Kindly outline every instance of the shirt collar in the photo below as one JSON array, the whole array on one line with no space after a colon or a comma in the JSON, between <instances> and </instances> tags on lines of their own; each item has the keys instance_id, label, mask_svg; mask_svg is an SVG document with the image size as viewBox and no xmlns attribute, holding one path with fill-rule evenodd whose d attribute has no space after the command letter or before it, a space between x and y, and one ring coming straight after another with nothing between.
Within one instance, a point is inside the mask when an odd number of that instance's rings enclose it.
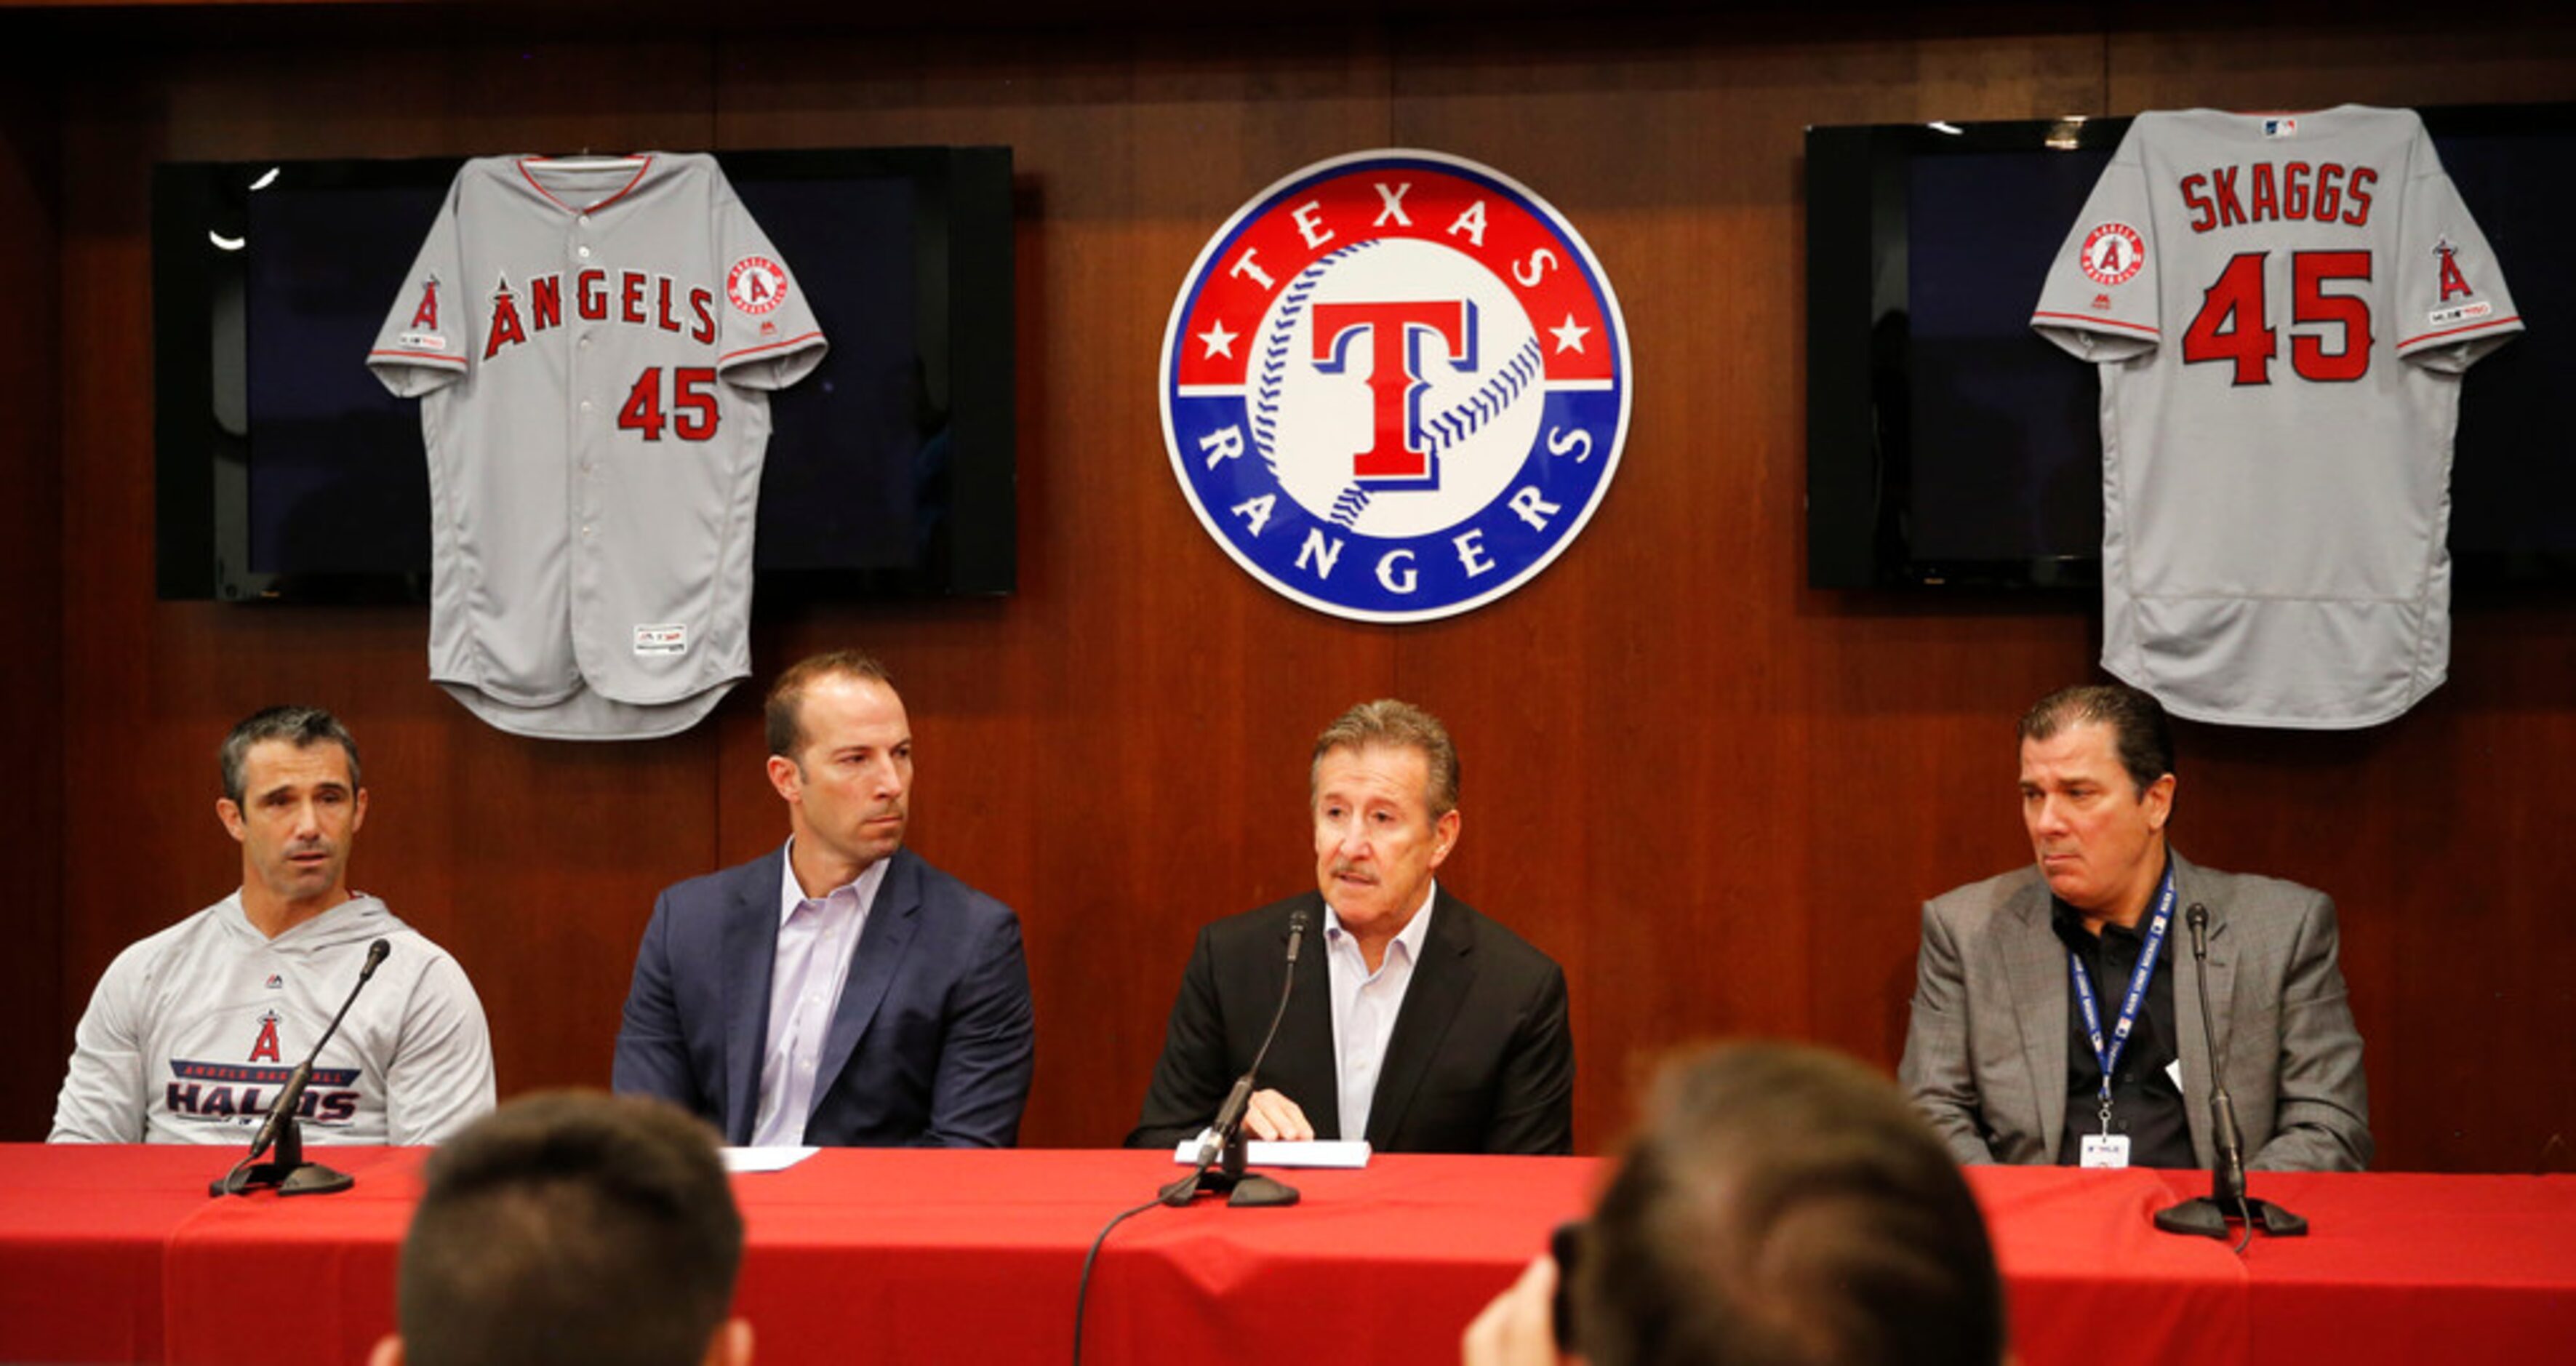
<instances>
[{"instance_id":1,"label":"shirt collar","mask_svg":"<svg viewBox=\"0 0 2576 1366\"><path fill-rule=\"evenodd\" d=\"M1401 945L1408 963L1419 961L1437 896L1436 878L1427 885L1423 900L1404 928L1390 942L1390 947ZM1325 930L1328 945L1352 938L1342 925L1337 912L1328 901L1326 905Z\"/></svg>"},{"instance_id":2,"label":"shirt collar","mask_svg":"<svg viewBox=\"0 0 2576 1366\"><path fill-rule=\"evenodd\" d=\"M2062 899L2051 893L2051 927L2057 937L2071 949L2085 952L2115 936L2130 942L2142 942L2146 932L2144 926L2151 917L2165 879L2177 876L2169 848L2163 872L2151 893L2146 910L2137 926L2125 927L2106 921L2099 939L2084 928L2082 912ZM2169 938L2159 961L2169 961L2171 942Z\"/></svg>"},{"instance_id":3,"label":"shirt collar","mask_svg":"<svg viewBox=\"0 0 2576 1366\"><path fill-rule=\"evenodd\" d=\"M793 866L793 835L782 852L782 877L779 908L779 923L783 927L796 910L808 901L795 874ZM863 912L870 907L885 878L892 855L873 862L845 887L852 889L857 908ZM818 902L828 901L844 888L833 888L822 897L810 898Z\"/></svg>"}]
</instances>

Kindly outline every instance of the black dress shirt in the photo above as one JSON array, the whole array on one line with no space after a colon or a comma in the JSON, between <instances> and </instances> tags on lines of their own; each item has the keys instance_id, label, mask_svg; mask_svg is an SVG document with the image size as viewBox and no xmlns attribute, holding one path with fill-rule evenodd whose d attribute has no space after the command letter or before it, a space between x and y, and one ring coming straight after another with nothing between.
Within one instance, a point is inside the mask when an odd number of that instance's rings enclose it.
<instances>
[{"instance_id":1,"label":"black dress shirt","mask_svg":"<svg viewBox=\"0 0 2576 1366\"><path fill-rule=\"evenodd\" d=\"M2169 1070L2178 1057L2178 1035L2175 1029L2174 942L2179 930L2179 917L2168 928L2144 1002L2113 1076L2111 1133L2130 1138L2130 1166L2192 1170L2199 1165L2191 1143L2185 1099ZM2106 923L2098 937L2085 928L2080 914L2067 903L2053 899L2052 928L2062 943L2083 963L2092 986L2106 1047L2144 944L2144 931ZM2065 1129L2058 1160L2061 1165L2079 1164L2083 1137L2102 1133L2099 1092L2101 1072L2071 978L2067 983L2069 1030Z\"/></svg>"}]
</instances>

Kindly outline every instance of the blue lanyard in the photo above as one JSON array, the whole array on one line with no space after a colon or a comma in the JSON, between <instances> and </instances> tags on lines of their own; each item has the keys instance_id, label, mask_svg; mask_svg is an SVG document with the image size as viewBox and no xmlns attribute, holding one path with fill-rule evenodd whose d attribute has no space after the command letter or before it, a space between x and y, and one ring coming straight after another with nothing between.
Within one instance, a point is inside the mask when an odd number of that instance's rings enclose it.
<instances>
[{"instance_id":1,"label":"blue lanyard","mask_svg":"<svg viewBox=\"0 0 2576 1366\"><path fill-rule=\"evenodd\" d=\"M2113 1075L2131 1035L2148 989L2169 925L2176 894L2171 865L2167 865L2141 949L2107 1044L2093 988L2081 957L2070 949L2068 956L2072 984L2101 1074L2099 1094L2106 1134L2111 1112Z\"/></svg>"}]
</instances>

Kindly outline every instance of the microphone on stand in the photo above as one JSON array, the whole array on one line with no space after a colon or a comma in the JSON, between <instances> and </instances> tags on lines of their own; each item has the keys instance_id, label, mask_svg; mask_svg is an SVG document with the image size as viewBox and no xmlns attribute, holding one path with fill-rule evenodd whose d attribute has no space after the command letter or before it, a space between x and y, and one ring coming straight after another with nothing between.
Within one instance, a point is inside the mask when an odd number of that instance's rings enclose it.
<instances>
[{"instance_id":1,"label":"microphone on stand","mask_svg":"<svg viewBox=\"0 0 2576 1366\"><path fill-rule=\"evenodd\" d=\"M2308 1222L2275 1203L2247 1197L2241 1135L2233 1104L2224 1082L2225 1058L2212 1023L2206 957L2208 913L2204 904L2194 903L2187 911L2203 1026L2211 1060L2211 1120L2213 1145L2216 1150L2212 1196L2188 1200L2155 1214L2154 1223L2162 1231L2227 1239L2231 1218L2275 1236L2305 1236Z\"/></svg>"},{"instance_id":2,"label":"microphone on stand","mask_svg":"<svg viewBox=\"0 0 2576 1366\"><path fill-rule=\"evenodd\" d=\"M333 1193L355 1185L355 1177L303 1159L300 1130L295 1113L310 1082L316 1060L371 977L390 952L389 942L380 938L370 944L358 981L308 1056L293 1069L242 1162L210 1184L210 1195L245 1195L256 1188L273 1187L282 1195ZM256 1162L275 1145L275 1156L269 1162Z\"/></svg>"},{"instance_id":3,"label":"microphone on stand","mask_svg":"<svg viewBox=\"0 0 2576 1366\"><path fill-rule=\"evenodd\" d=\"M1291 912L1282 991L1274 1013L1250 1066L1234 1083L1200 1145L1192 1173L1163 1187L1158 1196L1164 1205L1185 1206L1202 1190L1216 1193L1231 1192L1229 1204L1247 1206L1295 1204L1301 1196L1296 1189L1267 1176L1246 1173L1242 1127L1258 1072L1284 1018L1304 937L1309 924L1309 911L1301 906Z\"/></svg>"}]
</instances>

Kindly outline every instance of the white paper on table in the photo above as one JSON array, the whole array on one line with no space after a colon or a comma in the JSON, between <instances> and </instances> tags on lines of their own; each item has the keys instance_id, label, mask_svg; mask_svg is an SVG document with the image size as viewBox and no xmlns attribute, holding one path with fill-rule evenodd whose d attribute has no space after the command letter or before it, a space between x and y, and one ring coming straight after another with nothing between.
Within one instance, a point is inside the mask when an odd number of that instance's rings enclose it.
<instances>
[{"instance_id":1,"label":"white paper on table","mask_svg":"<svg viewBox=\"0 0 2576 1366\"><path fill-rule=\"evenodd\" d=\"M752 1173L780 1171L796 1165L819 1151L817 1146L729 1147L722 1148L721 1154L725 1170L731 1173Z\"/></svg>"},{"instance_id":2,"label":"white paper on table","mask_svg":"<svg viewBox=\"0 0 2576 1366\"><path fill-rule=\"evenodd\" d=\"M1250 1140L1246 1143L1246 1166L1295 1168L1365 1169L1371 1156L1371 1146L1367 1141L1321 1140L1293 1142ZM1175 1149L1175 1163L1182 1165L1195 1165L1200 1144L1207 1135L1184 1140Z\"/></svg>"}]
</instances>

